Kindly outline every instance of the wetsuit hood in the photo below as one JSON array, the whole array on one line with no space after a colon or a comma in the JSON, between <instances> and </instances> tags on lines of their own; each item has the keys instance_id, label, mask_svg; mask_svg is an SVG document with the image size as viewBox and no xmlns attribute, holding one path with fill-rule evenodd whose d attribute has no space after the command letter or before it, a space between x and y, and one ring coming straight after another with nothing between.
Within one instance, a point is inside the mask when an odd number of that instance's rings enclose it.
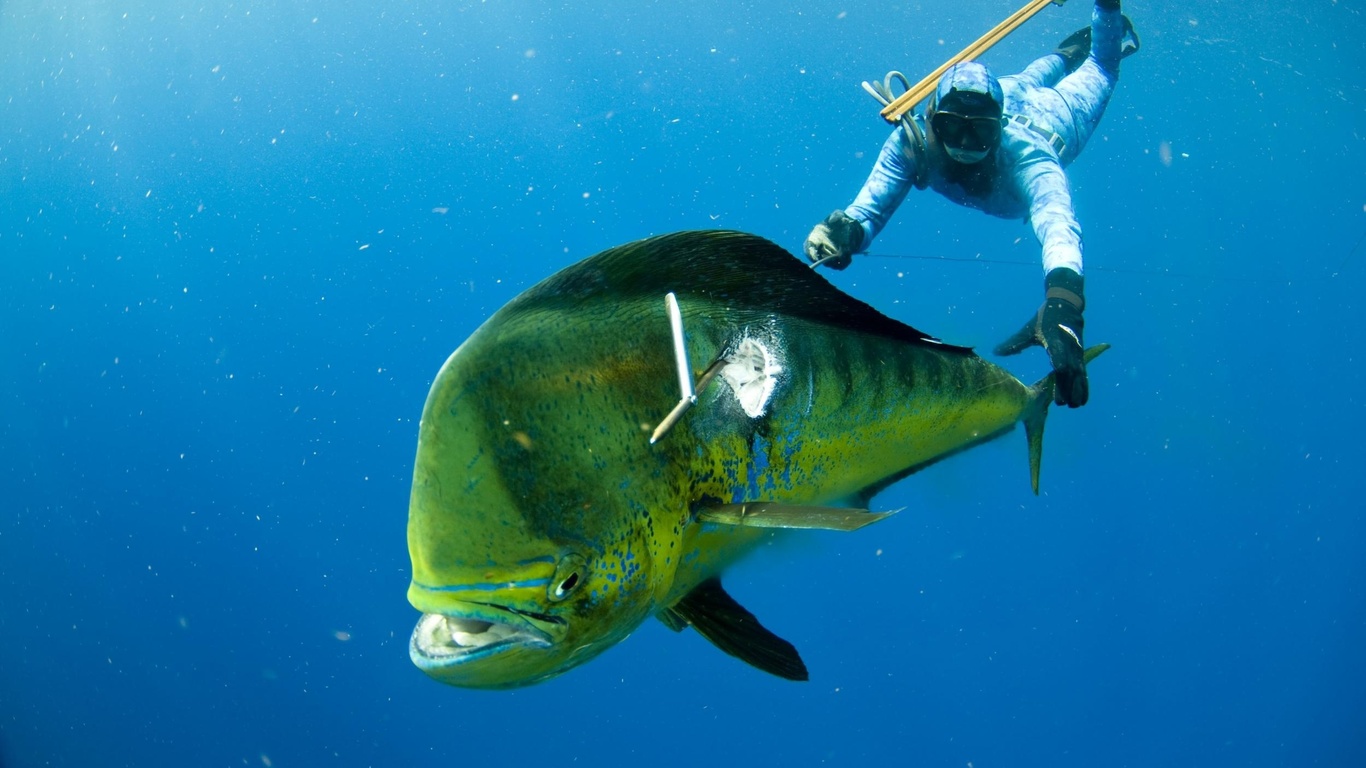
<instances>
[{"instance_id":1,"label":"wetsuit hood","mask_svg":"<svg viewBox=\"0 0 1366 768\"><path fill-rule=\"evenodd\" d=\"M962 164L972 164L982 161L999 145L1000 137L999 123L1003 113L1004 96L1000 83L983 64L969 61L956 64L946 70L939 82L927 112L927 120L937 135L938 141L951 159ZM941 124L947 121L948 115L936 126L935 117L940 112L952 114L956 122L951 126ZM981 123L994 122L991 130ZM970 130L967 126L976 126L979 130ZM950 126L957 130L947 130Z\"/></svg>"}]
</instances>

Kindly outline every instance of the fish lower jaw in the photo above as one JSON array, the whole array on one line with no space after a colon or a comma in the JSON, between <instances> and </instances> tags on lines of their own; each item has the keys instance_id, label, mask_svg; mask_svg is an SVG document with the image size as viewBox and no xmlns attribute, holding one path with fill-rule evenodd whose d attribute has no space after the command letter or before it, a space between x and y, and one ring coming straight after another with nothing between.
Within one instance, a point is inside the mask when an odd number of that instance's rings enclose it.
<instances>
[{"instance_id":1,"label":"fish lower jaw","mask_svg":"<svg viewBox=\"0 0 1366 768\"><path fill-rule=\"evenodd\" d=\"M415 662L440 665L485 655L510 646L546 647L550 644L546 639L532 632L511 625L471 618L425 613L419 620L414 630L410 645L410 654Z\"/></svg>"}]
</instances>

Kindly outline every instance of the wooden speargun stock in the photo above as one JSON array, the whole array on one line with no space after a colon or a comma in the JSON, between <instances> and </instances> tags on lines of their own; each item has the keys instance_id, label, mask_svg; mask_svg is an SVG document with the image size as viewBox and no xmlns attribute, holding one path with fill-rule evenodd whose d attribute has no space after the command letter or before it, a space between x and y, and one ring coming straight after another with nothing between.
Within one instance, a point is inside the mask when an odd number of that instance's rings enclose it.
<instances>
[{"instance_id":1,"label":"wooden speargun stock","mask_svg":"<svg viewBox=\"0 0 1366 768\"><path fill-rule=\"evenodd\" d=\"M1050 4L1062 5L1066 0L1032 0L984 35L944 63L882 109L880 114L888 123L897 124L905 114L926 98L935 88L940 78L948 68L958 63L975 59Z\"/></svg>"}]
</instances>

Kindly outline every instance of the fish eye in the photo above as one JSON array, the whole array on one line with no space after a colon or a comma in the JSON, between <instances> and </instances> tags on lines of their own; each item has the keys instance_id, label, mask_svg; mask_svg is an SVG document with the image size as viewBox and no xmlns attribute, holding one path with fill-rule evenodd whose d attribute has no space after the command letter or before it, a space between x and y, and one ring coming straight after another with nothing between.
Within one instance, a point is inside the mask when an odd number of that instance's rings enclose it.
<instances>
[{"instance_id":1,"label":"fish eye","mask_svg":"<svg viewBox=\"0 0 1366 768\"><path fill-rule=\"evenodd\" d=\"M554 597L561 599L565 597L577 586L579 579L579 573L573 572L555 587L554 593Z\"/></svg>"},{"instance_id":2,"label":"fish eye","mask_svg":"<svg viewBox=\"0 0 1366 768\"><path fill-rule=\"evenodd\" d=\"M586 567L586 561L582 556L571 554L562 558L550 583L547 596L551 601L558 602L564 600L578 588L584 581L583 574Z\"/></svg>"}]
</instances>

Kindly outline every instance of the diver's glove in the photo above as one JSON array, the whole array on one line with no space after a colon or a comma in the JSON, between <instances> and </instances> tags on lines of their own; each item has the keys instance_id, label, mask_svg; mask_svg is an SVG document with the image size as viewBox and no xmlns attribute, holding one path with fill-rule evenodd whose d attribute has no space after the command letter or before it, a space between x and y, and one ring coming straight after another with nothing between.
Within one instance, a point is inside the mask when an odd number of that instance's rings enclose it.
<instances>
[{"instance_id":1,"label":"diver's glove","mask_svg":"<svg viewBox=\"0 0 1366 768\"><path fill-rule=\"evenodd\" d=\"M1035 315L1018 332L994 349L996 355L1014 355L1035 344L1043 346L1048 354L1055 373L1055 403L1075 408L1087 404L1089 389L1083 356L1083 311L1085 303L1083 296L1083 277L1071 268L1059 267L1050 271L1045 279L1046 299Z\"/></svg>"},{"instance_id":2,"label":"diver's glove","mask_svg":"<svg viewBox=\"0 0 1366 768\"><path fill-rule=\"evenodd\" d=\"M835 210L826 219L814 227L804 244L805 255L813 264L818 262L837 270L843 270L849 266L853 255L862 246L864 231L861 224L842 210Z\"/></svg>"}]
</instances>

